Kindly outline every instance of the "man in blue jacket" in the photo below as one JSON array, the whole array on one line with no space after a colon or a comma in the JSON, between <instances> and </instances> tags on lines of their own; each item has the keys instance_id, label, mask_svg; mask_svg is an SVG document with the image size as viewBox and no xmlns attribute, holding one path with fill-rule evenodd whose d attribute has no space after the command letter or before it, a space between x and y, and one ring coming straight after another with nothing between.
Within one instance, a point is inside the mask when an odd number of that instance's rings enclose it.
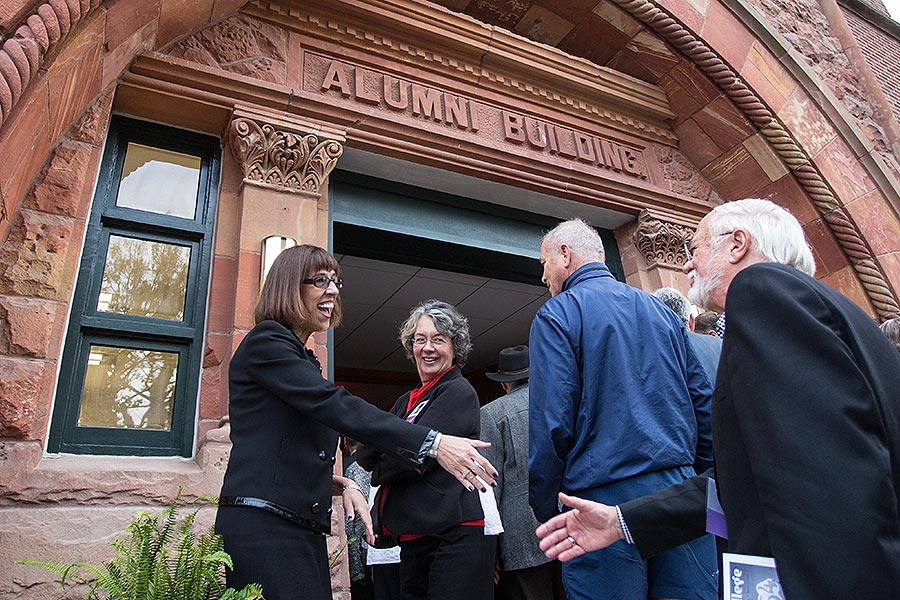
<instances>
[{"instance_id":1,"label":"man in blue jacket","mask_svg":"<svg viewBox=\"0 0 900 600\"><path fill-rule=\"evenodd\" d=\"M726 521L729 552L774 559L783 596L789 600L897 599L900 595L900 376L900 358L870 316L850 299L812 276L816 266L801 225L791 213L767 200L747 199L720 204L702 219L693 237L684 271L691 279L690 299L717 311L727 309L728 323L714 392L715 478ZM713 477L713 470L657 493L616 506L563 497L566 504L575 508L539 528L546 554L563 560L625 539L647 557L702 534L706 528L707 477Z\"/></svg>"},{"instance_id":2,"label":"man in blue jacket","mask_svg":"<svg viewBox=\"0 0 900 600\"><path fill-rule=\"evenodd\" d=\"M603 263L605 255L598 233L585 222L577 219L560 223L545 236L541 247L542 279L553 297L537 312L530 331L529 500L538 520L543 522L558 513L557 495L560 491L607 504L615 504L650 493L686 479L711 465L711 384L676 315L650 295L617 281ZM645 600L649 598L716 599L716 562L714 541L707 536L644 561L634 547L620 542L603 551L586 554L564 564L563 580L570 600Z\"/></svg>"}]
</instances>

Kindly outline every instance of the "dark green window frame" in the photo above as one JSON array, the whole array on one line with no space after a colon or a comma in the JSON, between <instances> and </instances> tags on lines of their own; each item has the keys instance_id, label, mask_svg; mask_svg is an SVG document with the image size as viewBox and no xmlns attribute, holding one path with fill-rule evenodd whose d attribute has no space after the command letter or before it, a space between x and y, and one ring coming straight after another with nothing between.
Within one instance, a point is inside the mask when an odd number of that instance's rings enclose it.
<instances>
[{"instance_id":1,"label":"dark green window frame","mask_svg":"<svg viewBox=\"0 0 900 600\"><path fill-rule=\"evenodd\" d=\"M192 453L204 336L205 315L213 248L213 231L220 170L220 144L217 138L115 115L111 121L86 234L61 363L58 386L48 441L48 451L54 453L189 457ZM85 426L78 424L82 394L91 344L172 353L178 356L170 429L155 429ZM98 302L110 235L188 247L191 251L186 280L184 315L180 321L158 318L97 311ZM196 209L192 219L115 206L127 147L130 142L200 157L200 167Z\"/></svg>"}]
</instances>

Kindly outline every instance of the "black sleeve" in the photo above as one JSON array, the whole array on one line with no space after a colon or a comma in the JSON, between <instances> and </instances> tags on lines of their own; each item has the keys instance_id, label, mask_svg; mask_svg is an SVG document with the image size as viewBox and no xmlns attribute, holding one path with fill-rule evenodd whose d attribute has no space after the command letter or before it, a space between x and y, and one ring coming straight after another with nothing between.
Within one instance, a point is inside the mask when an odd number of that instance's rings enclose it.
<instances>
[{"instance_id":1,"label":"black sleeve","mask_svg":"<svg viewBox=\"0 0 900 600\"><path fill-rule=\"evenodd\" d=\"M430 399L430 404L416 423L441 432L442 434L473 438L477 438L480 430L480 406L477 395L469 383L463 377L457 377L444 384L439 383L438 388ZM372 480L375 485L412 479L435 468L439 468L436 459L426 458L420 468L390 456L384 455L373 470Z\"/></svg>"},{"instance_id":2,"label":"black sleeve","mask_svg":"<svg viewBox=\"0 0 900 600\"><path fill-rule=\"evenodd\" d=\"M704 535L706 531L706 490L708 477L713 477L713 470L709 469L703 473L649 495L626 502L619 505L623 517L628 527L635 545L642 557L646 558L665 551Z\"/></svg>"},{"instance_id":3,"label":"black sleeve","mask_svg":"<svg viewBox=\"0 0 900 600\"><path fill-rule=\"evenodd\" d=\"M263 389L276 396L296 410L325 425L388 454L394 455L412 464L421 463L424 459L423 444L431 431L426 427L407 423L324 379L316 366L305 353L305 349L288 329L273 321L263 321L247 335L241 349L241 372L231 374L236 377L252 378Z\"/></svg>"},{"instance_id":4,"label":"black sleeve","mask_svg":"<svg viewBox=\"0 0 900 600\"><path fill-rule=\"evenodd\" d=\"M385 455L376 448L363 444L356 450L356 458L357 462L361 467L370 472L374 470L380 461ZM409 399L409 392L398 398L389 413L399 416L404 412ZM420 469L422 465L418 465Z\"/></svg>"}]
</instances>

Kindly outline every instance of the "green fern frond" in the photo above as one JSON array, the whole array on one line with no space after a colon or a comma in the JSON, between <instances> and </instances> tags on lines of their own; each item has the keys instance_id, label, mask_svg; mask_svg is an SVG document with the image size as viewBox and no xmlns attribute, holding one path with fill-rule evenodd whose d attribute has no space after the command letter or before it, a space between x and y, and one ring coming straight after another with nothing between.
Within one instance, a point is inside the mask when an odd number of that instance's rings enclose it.
<instances>
[{"instance_id":1,"label":"green fern frond","mask_svg":"<svg viewBox=\"0 0 900 600\"><path fill-rule=\"evenodd\" d=\"M60 578L60 583L65 586L67 579L78 578L78 582L88 584L87 600L263 600L259 585L249 585L240 590L225 587L224 568L233 568L232 558L224 551L223 539L211 528L196 534L194 527L199 507L180 519L178 512L181 495L180 489L172 503L158 514L142 511L137 513L126 529L130 537L110 542L115 554L112 559L100 565L82 562L62 563L31 558L18 562L43 568Z\"/></svg>"}]
</instances>

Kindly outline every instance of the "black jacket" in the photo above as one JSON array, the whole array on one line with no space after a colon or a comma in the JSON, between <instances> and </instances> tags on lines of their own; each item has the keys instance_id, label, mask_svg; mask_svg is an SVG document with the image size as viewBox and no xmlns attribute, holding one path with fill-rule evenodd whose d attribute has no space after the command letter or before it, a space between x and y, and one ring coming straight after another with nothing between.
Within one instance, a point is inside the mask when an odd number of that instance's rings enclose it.
<instances>
[{"instance_id":1,"label":"black jacket","mask_svg":"<svg viewBox=\"0 0 900 600\"><path fill-rule=\"evenodd\" d=\"M413 464L424 461L422 446L429 433L429 428L409 424L324 379L317 359L290 330L275 321L263 321L249 332L234 354L229 367L229 410L233 445L221 492L221 496L250 496L276 503L312 521L317 531L330 532L333 469L339 431Z\"/></svg>"},{"instance_id":2,"label":"black jacket","mask_svg":"<svg viewBox=\"0 0 900 600\"><path fill-rule=\"evenodd\" d=\"M461 522L482 519L483 513L477 491L469 492L450 474L443 469L432 459L426 459L422 469L387 455L366 444L357 450L357 462L364 468L372 471L372 485L388 485L387 497L382 514L382 522L393 534L436 534ZM463 377L458 368L454 368L443 376L419 401L427 403L418 416L416 422L447 434L476 439L480 431L480 405L476 392L468 381ZM406 393L397 400L390 412L401 416L405 415L410 394Z\"/></svg>"},{"instance_id":3,"label":"black jacket","mask_svg":"<svg viewBox=\"0 0 900 600\"><path fill-rule=\"evenodd\" d=\"M762 263L743 270L732 280L727 297L728 323L712 406L717 483L729 531L728 549L733 552L774 557L787 599L900 598L900 356L868 315L846 297L791 267ZM619 506L638 547L644 555L685 541L685 536L703 531L706 480L701 475L659 493Z\"/></svg>"}]
</instances>

